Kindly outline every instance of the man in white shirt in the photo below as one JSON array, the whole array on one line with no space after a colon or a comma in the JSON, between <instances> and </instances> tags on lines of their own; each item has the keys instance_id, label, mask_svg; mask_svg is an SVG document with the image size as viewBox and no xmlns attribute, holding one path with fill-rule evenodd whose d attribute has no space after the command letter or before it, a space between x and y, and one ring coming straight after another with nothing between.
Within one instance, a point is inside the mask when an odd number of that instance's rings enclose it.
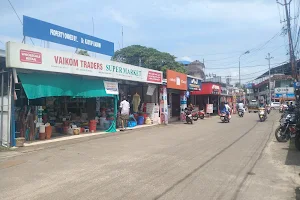
<instances>
[{"instance_id":1,"label":"man in white shirt","mask_svg":"<svg viewBox=\"0 0 300 200\"><path fill-rule=\"evenodd\" d=\"M225 104L226 111L229 117L230 120L231 117L231 109L227 102Z\"/></svg>"},{"instance_id":2,"label":"man in white shirt","mask_svg":"<svg viewBox=\"0 0 300 200\"><path fill-rule=\"evenodd\" d=\"M123 99L120 104L120 117L122 125L123 131L125 130L125 125L126 125L129 118L130 109L130 105L128 101L126 100L126 96L124 96Z\"/></svg>"},{"instance_id":3,"label":"man in white shirt","mask_svg":"<svg viewBox=\"0 0 300 200\"><path fill-rule=\"evenodd\" d=\"M244 114L245 112L245 110L244 105L241 101L239 104L238 102L238 110L243 110Z\"/></svg>"}]
</instances>

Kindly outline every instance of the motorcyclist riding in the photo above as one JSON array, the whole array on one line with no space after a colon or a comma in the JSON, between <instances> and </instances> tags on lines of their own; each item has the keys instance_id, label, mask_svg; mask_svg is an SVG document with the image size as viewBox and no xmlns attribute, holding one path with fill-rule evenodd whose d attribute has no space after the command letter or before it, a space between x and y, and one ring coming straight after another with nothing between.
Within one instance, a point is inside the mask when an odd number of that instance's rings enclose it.
<instances>
[{"instance_id":1,"label":"motorcyclist riding","mask_svg":"<svg viewBox=\"0 0 300 200\"><path fill-rule=\"evenodd\" d=\"M241 101L239 104L238 102L238 110L242 110L244 113L245 111L244 105Z\"/></svg>"}]
</instances>

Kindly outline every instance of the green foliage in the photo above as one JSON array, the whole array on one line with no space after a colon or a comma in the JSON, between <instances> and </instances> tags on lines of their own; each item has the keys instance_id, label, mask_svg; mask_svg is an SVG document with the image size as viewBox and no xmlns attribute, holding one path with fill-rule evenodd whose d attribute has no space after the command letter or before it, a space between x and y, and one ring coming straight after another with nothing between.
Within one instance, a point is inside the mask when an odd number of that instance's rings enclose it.
<instances>
[{"instance_id":1,"label":"green foliage","mask_svg":"<svg viewBox=\"0 0 300 200\"><path fill-rule=\"evenodd\" d=\"M132 45L119 50L115 52L114 57L113 55L112 60L129 64L137 66L139 66L140 60L141 62L141 66L147 68L156 70L163 71L165 76L165 74L166 70L169 69L183 73L187 72L185 67L181 64L175 61L176 57L170 54L165 52L161 52L153 48L149 48L144 46L136 45Z\"/></svg>"},{"instance_id":2,"label":"green foliage","mask_svg":"<svg viewBox=\"0 0 300 200\"><path fill-rule=\"evenodd\" d=\"M90 56L88 52L89 51L84 50L83 50L76 51L77 54L86 56Z\"/></svg>"}]
</instances>

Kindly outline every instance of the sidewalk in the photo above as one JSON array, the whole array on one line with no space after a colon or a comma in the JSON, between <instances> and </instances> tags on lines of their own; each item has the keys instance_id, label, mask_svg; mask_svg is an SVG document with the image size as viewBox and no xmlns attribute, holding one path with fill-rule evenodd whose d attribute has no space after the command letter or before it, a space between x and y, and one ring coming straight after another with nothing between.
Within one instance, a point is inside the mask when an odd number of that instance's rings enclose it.
<instances>
[{"instance_id":1,"label":"sidewalk","mask_svg":"<svg viewBox=\"0 0 300 200\"><path fill-rule=\"evenodd\" d=\"M82 138L95 136L99 135L103 135L112 134L104 131L100 131L102 132L87 133L83 133L78 135L71 135L61 136L56 138L52 138L47 140L39 140L26 142L24 143L24 147L27 147L39 145L52 143L64 141L77 139ZM150 124L152 125L135 126L137 127L128 128L127 130L132 130L144 128L159 125L157 124ZM117 129L117 132L121 131Z\"/></svg>"}]
</instances>

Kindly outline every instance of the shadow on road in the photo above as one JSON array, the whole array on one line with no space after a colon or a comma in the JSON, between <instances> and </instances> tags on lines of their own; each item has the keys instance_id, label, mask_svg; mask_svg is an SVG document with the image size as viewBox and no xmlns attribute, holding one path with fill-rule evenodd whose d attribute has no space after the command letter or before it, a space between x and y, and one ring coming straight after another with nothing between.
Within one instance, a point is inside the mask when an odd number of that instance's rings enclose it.
<instances>
[{"instance_id":1,"label":"shadow on road","mask_svg":"<svg viewBox=\"0 0 300 200\"><path fill-rule=\"evenodd\" d=\"M300 153L296 148L294 144L294 140L291 140L289 145L288 152L285 163L285 165L289 165L300 166Z\"/></svg>"},{"instance_id":2,"label":"shadow on road","mask_svg":"<svg viewBox=\"0 0 300 200\"><path fill-rule=\"evenodd\" d=\"M295 192L296 200L300 200L300 187L296 187L298 188L295 188Z\"/></svg>"}]
</instances>

